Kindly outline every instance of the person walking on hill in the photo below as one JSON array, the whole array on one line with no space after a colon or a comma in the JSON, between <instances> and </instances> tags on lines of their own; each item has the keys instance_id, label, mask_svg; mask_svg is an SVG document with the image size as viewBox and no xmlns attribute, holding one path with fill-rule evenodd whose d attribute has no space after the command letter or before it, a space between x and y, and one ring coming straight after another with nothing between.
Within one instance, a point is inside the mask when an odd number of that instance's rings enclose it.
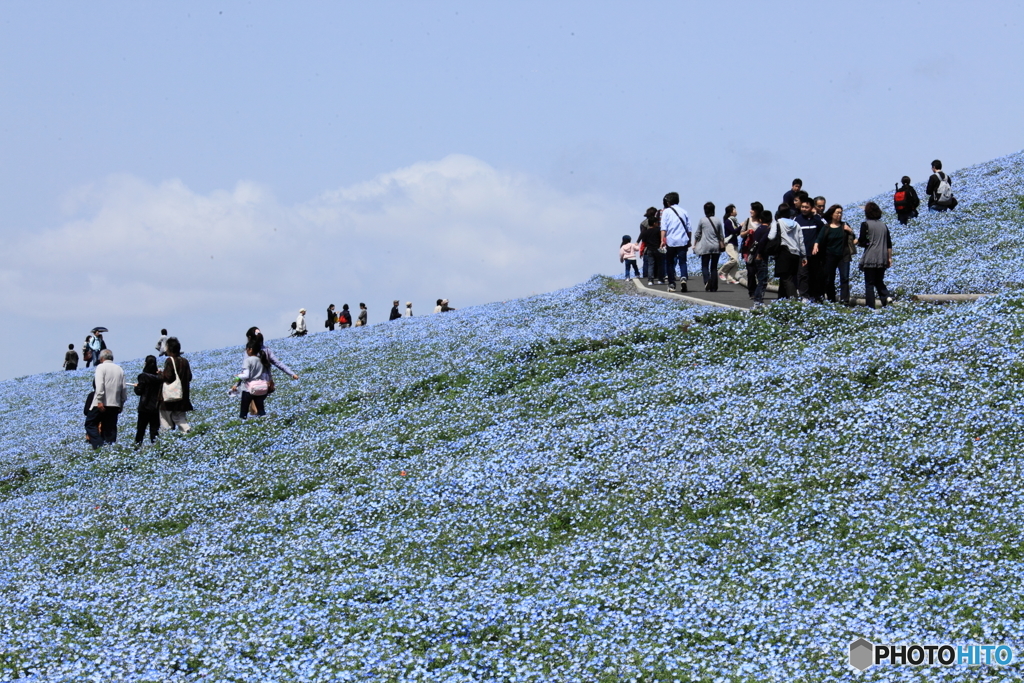
<instances>
[{"instance_id":1,"label":"person walking on hill","mask_svg":"<svg viewBox=\"0 0 1024 683\"><path fill-rule=\"evenodd\" d=\"M190 385L192 378L191 368L187 359L181 357L181 343L176 337L169 337L166 343L166 358L160 376L163 380L162 397L163 402L159 410L161 431L170 431L176 428L184 434L190 430L186 413L193 410L190 398Z\"/></svg>"},{"instance_id":2,"label":"person walking on hill","mask_svg":"<svg viewBox=\"0 0 1024 683\"><path fill-rule=\"evenodd\" d=\"M669 284L668 291L676 291L676 266L678 262L681 277L680 292L687 292L688 269L686 256L691 244L691 232L688 214L678 206L680 196L675 192L669 192L663 199L664 208L661 213L661 222L662 244L666 249L665 268Z\"/></svg>"},{"instance_id":3,"label":"person walking on hill","mask_svg":"<svg viewBox=\"0 0 1024 683\"><path fill-rule=\"evenodd\" d=\"M401 318L401 314L399 311L399 300L394 300L392 308L389 315L389 321L393 321Z\"/></svg>"},{"instance_id":4,"label":"person walking on hill","mask_svg":"<svg viewBox=\"0 0 1024 683\"><path fill-rule=\"evenodd\" d=\"M721 254L725 248L725 237L723 225L715 219L714 215L716 206L711 202L706 202L703 208L705 215L698 223L694 236L694 253L700 256L705 291L712 292L718 292L718 262Z\"/></svg>"},{"instance_id":5,"label":"person walking on hill","mask_svg":"<svg viewBox=\"0 0 1024 683\"><path fill-rule=\"evenodd\" d=\"M406 308L404 313L404 317L408 318L412 318L413 316L412 306L412 302L406 302Z\"/></svg>"},{"instance_id":6,"label":"person walking on hill","mask_svg":"<svg viewBox=\"0 0 1024 683\"><path fill-rule=\"evenodd\" d=\"M63 365L64 370L67 371L76 370L79 362L79 357L77 352L73 343L68 345L68 350L65 355L65 359Z\"/></svg>"},{"instance_id":7,"label":"person walking on hill","mask_svg":"<svg viewBox=\"0 0 1024 683\"><path fill-rule=\"evenodd\" d=\"M301 308L295 322L294 328L294 336L305 336L307 333L307 327L305 319L306 310L305 308Z\"/></svg>"},{"instance_id":8,"label":"person walking on hill","mask_svg":"<svg viewBox=\"0 0 1024 683\"><path fill-rule=\"evenodd\" d=\"M232 393L242 386L239 417L246 420L253 406L255 415L262 416L266 415L265 406L265 399L269 391L269 382L264 378L270 375L270 362L266 351L257 339L251 339L247 342L241 371L235 378L235 384L232 388Z\"/></svg>"},{"instance_id":9,"label":"person walking on hill","mask_svg":"<svg viewBox=\"0 0 1024 683\"><path fill-rule=\"evenodd\" d=\"M884 281L885 270L892 266L892 242L890 232L887 226L882 220L882 211L876 203L868 202L864 209L866 219L861 225L858 243L863 250L859 266L865 276L865 296L867 307L875 309L875 297L876 289L883 307L889 303L889 291Z\"/></svg>"},{"instance_id":10,"label":"person walking on hill","mask_svg":"<svg viewBox=\"0 0 1024 683\"><path fill-rule=\"evenodd\" d=\"M726 281L730 284L738 284L736 276L739 266L738 237L740 230L736 217L737 213L735 205L729 204L725 209L722 220L725 238L725 249L728 259L719 269L719 278Z\"/></svg>"},{"instance_id":11,"label":"person walking on hill","mask_svg":"<svg viewBox=\"0 0 1024 683\"><path fill-rule=\"evenodd\" d=\"M137 382L134 387L134 392L139 398L135 443L138 446L142 444L148 427L150 435L150 443L155 442L159 431L160 423L160 409L162 401L163 379L159 373L156 356L149 355L145 358L143 370L137 377Z\"/></svg>"},{"instance_id":12,"label":"person walking on hill","mask_svg":"<svg viewBox=\"0 0 1024 683\"><path fill-rule=\"evenodd\" d=\"M894 208L899 222L904 225L908 223L910 219L918 217L918 208L920 205L920 199L915 189L911 184L911 180L909 176L903 176L901 180L902 185L898 185L894 194Z\"/></svg>"},{"instance_id":13,"label":"person walking on hill","mask_svg":"<svg viewBox=\"0 0 1024 683\"><path fill-rule=\"evenodd\" d=\"M835 274L839 271L840 283L840 301L845 304L849 304L849 269L851 258L850 247L857 245L852 228L842 220L844 210L838 205L832 205L825 213L826 224L819 232L812 253L824 255L824 283L825 295L830 302L836 302Z\"/></svg>"},{"instance_id":14,"label":"person walking on hill","mask_svg":"<svg viewBox=\"0 0 1024 683\"><path fill-rule=\"evenodd\" d=\"M942 171L942 161L937 159L932 162L932 173L926 187L926 193L928 197L928 210L936 212L942 212L954 209L958 203L952 193L952 185L953 179Z\"/></svg>"},{"instance_id":15,"label":"person walking on hill","mask_svg":"<svg viewBox=\"0 0 1024 683\"><path fill-rule=\"evenodd\" d=\"M327 310L325 323L325 327L330 331L334 331L336 325L338 321L338 316L334 304L330 304Z\"/></svg>"},{"instance_id":16,"label":"person walking on hill","mask_svg":"<svg viewBox=\"0 0 1024 683\"><path fill-rule=\"evenodd\" d=\"M640 272L637 266L637 255L639 251L639 246L633 242L629 235L623 235L619 251L620 263L625 263L625 270L624 279L630 279L630 272L631 268L637 278L640 278Z\"/></svg>"},{"instance_id":17,"label":"person walking on hill","mask_svg":"<svg viewBox=\"0 0 1024 683\"><path fill-rule=\"evenodd\" d=\"M343 304L342 310L338 319L339 329L346 329L352 327L352 316L348 304Z\"/></svg>"},{"instance_id":18,"label":"person walking on hill","mask_svg":"<svg viewBox=\"0 0 1024 683\"><path fill-rule=\"evenodd\" d=\"M126 398L126 389L124 373L121 367L113 363L113 354L109 349L105 349L98 354L99 363L96 368L94 380L95 390L86 419L85 427L91 446L95 451L107 443L116 443L118 418Z\"/></svg>"},{"instance_id":19,"label":"person walking on hill","mask_svg":"<svg viewBox=\"0 0 1024 683\"><path fill-rule=\"evenodd\" d=\"M805 247L800 225L794 220L788 217L790 213L790 207L785 204L780 204L775 215L775 220L770 229L766 239L770 241L780 235L780 244L775 260L775 274L779 281L779 299L788 298L796 298L798 294L797 280L799 267L806 264Z\"/></svg>"},{"instance_id":20,"label":"person walking on hill","mask_svg":"<svg viewBox=\"0 0 1024 683\"><path fill-rule=\"evenodd\" d=\"M643 275L647 280L648 286L653 286L655 280L664 283L665 279L663 263L663 255L661 251L662 239L657 208L649 207L645 214L645 218L640 225L640 231L637 242L640 242L643 259Z\"/></svg>"},{"instance_id":21,"label":"person walking on hill","mask_svg":"<svg viewBox=\"0 0 1024 683\"><path fill-rule=\"evenodd\" d=\"M365 303L359 303L360 309L356 326L367 326L368 312Z\"/></svg>"},{"instance_id":22,"label":"person walking on hill","mask_svg":"<svg viewBox=\"0 0 1024 683\"><path fill-rule=\"evenodd\" d=\"M166 356L166 343L168 338L168 333L166 329L161 329L161 335L157 341L155 347L158 353L158 356Z\"/></svg>"}]
</instances>

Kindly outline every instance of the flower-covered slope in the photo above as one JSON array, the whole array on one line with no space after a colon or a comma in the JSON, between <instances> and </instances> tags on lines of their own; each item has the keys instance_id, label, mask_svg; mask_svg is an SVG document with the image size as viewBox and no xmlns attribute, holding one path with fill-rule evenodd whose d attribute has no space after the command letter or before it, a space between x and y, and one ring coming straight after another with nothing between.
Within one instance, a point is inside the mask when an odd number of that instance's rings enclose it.
<instances>
[{"instance_id":1,"label":"flower-covered slope","mask_svg":"<svg viewBox=\"0 0 1024 683\"><path fill-rule=\"evenodd\" d=\"M907 303L877 311L786 302L751 313L717 311L623 293L613 281L598 277L571 289L514 301L272 343L274 351L302 375L297 383L280 376L265 419L240 422L227 389L241 358L241 347L186 354L194 366L194 432L132 449L135 398L125 411L119 444L94 453L84 444L81 411L91 372L51 373L0 383L0 681L274 681L976 680L1008 673L974 669L873 669L859 675L845 663L850 641L1001 643L1024 648L1021 462L1024 293L1009 286L977 303L939 308ZM126 361L130 377L142 364Z\"/></svg>"}]
</instances>

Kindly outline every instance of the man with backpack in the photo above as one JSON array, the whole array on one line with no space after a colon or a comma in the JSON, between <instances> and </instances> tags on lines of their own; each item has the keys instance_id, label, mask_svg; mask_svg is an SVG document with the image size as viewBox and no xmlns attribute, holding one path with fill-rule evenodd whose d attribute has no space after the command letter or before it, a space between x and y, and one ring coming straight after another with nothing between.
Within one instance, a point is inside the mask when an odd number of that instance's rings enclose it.
<instances>
[{"instance_id":1,"label":"man with backpack","mask_svg":"<svg viewBox=\"0 0 1024 683\"><path fill-rule=\"evenodd\" d=\"M903 176L901 180L902 185L898 185L894 194L894 208L900 223L906 225L911 218L915 218L919 215L917 210L920 204L920 201L915 189L911 186L911 179L907 176Z\"/></svg>"},{"instance_id":2,"label":"man with backpack","mask_svg":"<svg viewBox=\"0 0 1024 683\"><path fill-rule=\"evenodd\" d=\"M661 225L662 245L666 247L665 268L669 283L668 292L676 291L676 264L678 261L681 273L680 292L687 292L688 267L686 255L691 243L691 233L688 214L678 206L680 196L675 192L669 192L663 199L664 208L661 214Z\"/></svg>"},{"instance_id":3,"label":"man with backpack","mask_svg":"<svg viewBox=\"0 0 1024 683\"><path fill-rule=\"evenodd\" d=\"M942 171L942 161L937 159L932 162L932 174L928 182L926 190L928 197L928 207L930 211L941 212L954 209L958 203L953 195L951 187L953 179Z\"/></svg>"}]
</instances>

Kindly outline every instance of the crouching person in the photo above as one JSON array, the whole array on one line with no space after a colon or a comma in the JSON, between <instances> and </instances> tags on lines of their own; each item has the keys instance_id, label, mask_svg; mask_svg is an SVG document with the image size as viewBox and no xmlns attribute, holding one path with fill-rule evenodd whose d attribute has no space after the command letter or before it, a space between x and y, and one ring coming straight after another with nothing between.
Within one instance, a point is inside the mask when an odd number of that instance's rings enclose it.
<instances>
[{"instance_id":1,"label":"crouching person","mask_svg":"<svg viewBox=\"0 0 1024 683\"><path fill-rule=\"evenodd\" d=\"M108 348L99 353L94 379L95 391L86 419L86 431L93 450L98 449L105 443L116 443L118 418L126 398L124 373L121 367L113 363L113 354Z\"/></svg>"}]
</instances>

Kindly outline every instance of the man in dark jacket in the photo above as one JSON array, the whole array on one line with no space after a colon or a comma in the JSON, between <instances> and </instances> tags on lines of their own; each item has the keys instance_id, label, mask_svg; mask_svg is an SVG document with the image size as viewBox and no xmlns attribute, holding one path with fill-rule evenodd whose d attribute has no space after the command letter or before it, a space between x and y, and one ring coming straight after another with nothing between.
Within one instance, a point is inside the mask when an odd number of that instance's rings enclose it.
<instances>
[{"instance_id":1,"label":"man in dark jacket","mask_svg":"<svg viewBox=\"0 0 1024 683\"><path fill-rule=\"evenodd\" d=\"M399 303L398 299L393 301L393 306L389 315L389 321L392 321L401 318L401 314L398 309Z\"/></svg>"},{"instance_id":2,"label":"man in dark jacket","mask_svg":"<svg viewBox=\"0 0 1024 683\"><path fill-rule=\"evenodd\" d=\"M894 195L894 208L900 223L906 225L910 219L918 217L918 208L920 204L920 200L914 188L911 184L911 179L907 176L903 176L901 180L902 185L898 187Z\"/></svg>"},{"instance_id":3,"label":"man in dark jacket","mask_svg":"<svg viewBox=\"0 0 1024 683\"><path fill-rule=\"evenodd\" d=\"M73 343L68 345L68 350L65 355L65 360L63 366L65 370L76 370L79 362L79 357L77 352Z\"/></svg>"},{"instance_id":4,"label":"man in dark jacket","mask_svg":"<svg viewBox=\"0 0 1024 683\"><path fill-rule=\"evenodd\" d=\"M149 428L151 442L155 442L160 427L159 412L162 397L163 379L158 373L157 361L155 356L149 354L145 359L143 371L137 377L137 383L134 387L134 393L139 396L137 428L135 442L137 446L142 445L147 427Z\"/></svg>"},{"instance_id":5,"label":"man in dark jacket","mask_svg":"<svg viewBox=\"0 0 1024 683\"><path fill-rule=\"evenodd\" d=\"M940 187L944 181L952 188L952 177L942 172L942 161L937 159L932 162L932 174L929 179L926 189L926 193L928 196L928 209L931 211L940 212L955 208L956 199L953 199L953 204L948 206L944 205L940 202Z\"/></svg>"},{"instance_id":6,"label":"man in dark jacket","mask_svg":"<svg viewBox=\"0 0 1024 683\"><path fill-rule=\"evenodd\" d=\"M798 268L797 279L798 294L805 299L817 300L823 296L823 288L821 282L821 272L823 264L823 255L812 255L813 247L819 232L825 220L814 212L814 206L810 197L806 197L800 203L800 214L794 219L801 228L801 232L805 247L806 263Z\"/></svg>"}]
</instances>

